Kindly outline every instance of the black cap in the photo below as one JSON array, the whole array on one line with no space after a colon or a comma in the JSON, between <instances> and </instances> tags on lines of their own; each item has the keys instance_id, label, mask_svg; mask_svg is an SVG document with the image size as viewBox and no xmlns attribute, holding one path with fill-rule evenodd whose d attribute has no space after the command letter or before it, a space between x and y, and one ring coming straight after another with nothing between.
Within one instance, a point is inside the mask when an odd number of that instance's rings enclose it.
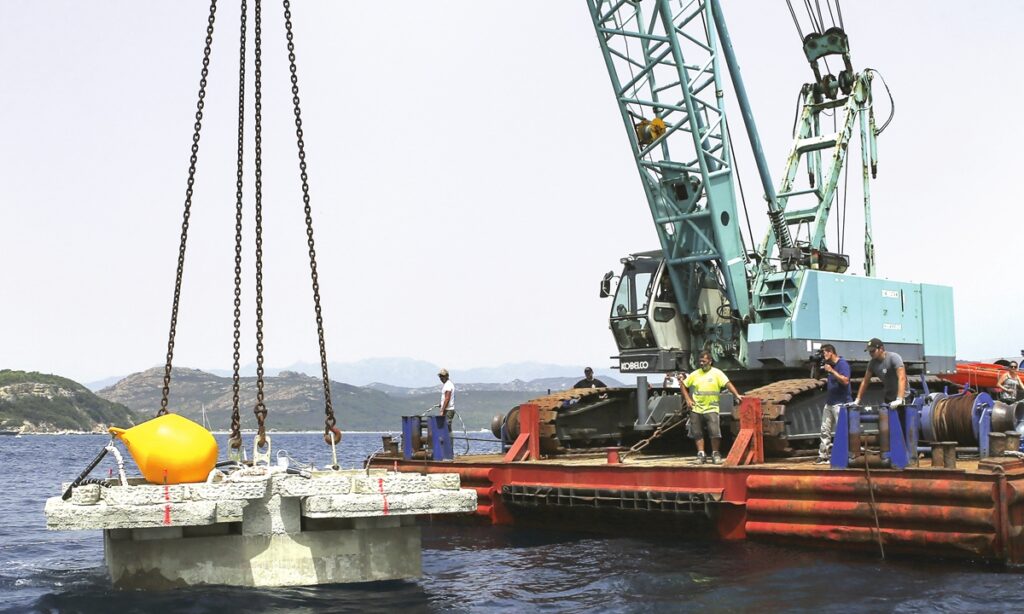
<instances>
[{"instance_id":1,"label":"black cap","mask_svg":"<svg viewBox=\"0 0 1024 614\"><path fill-rule=\"evenodd\" d=\"M875 348L875 349L884 347L883 343L880 339L876 338L872 338L868 343L866 347L866 351Z\"/></svg>"},{"instance_id":2,"label":"black cap","mask_svg":"<svg viewBox=\"0 0 1024 614\"><path fill-rule=\"evenodd\" d=\"M591 373L593 372L592 368L588 366L584 369L584 373Z\"/></svg>"}]
</instances>

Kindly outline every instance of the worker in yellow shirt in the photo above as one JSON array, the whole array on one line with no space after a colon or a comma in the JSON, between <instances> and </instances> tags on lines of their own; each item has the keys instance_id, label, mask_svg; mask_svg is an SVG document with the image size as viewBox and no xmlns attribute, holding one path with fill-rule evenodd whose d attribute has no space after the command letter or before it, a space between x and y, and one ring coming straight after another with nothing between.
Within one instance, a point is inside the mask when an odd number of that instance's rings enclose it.
<instances>
[{"instance_id":1,"label":"worker in yellow shirt","mask_svg":"<svg viewBox=\"0 0 1024 614\"><path fill-rule=\"evenodd\" d=\"M722 390L726 389L734 395L737 403L741 402L743 397L722 371L714 367L711 352L701 351L699 358L700 368L690 373L682 383L681 390L687 405L691 410L688 423L688 436L696 442L698 463L704 464L706 460L704 441L705 430L711 439L712 449L712 463L717 464L721 463L720 447L721 437L719 414L719 398ZM689 391L693 387L693 396Z\"/></svg>"}]
</instances>

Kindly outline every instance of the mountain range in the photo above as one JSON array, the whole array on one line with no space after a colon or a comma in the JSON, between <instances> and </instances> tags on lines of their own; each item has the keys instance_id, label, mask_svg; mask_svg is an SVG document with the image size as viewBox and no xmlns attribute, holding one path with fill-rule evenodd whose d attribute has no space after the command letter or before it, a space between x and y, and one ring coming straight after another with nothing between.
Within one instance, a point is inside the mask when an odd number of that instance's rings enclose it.
<instances>
[{"instance_id":1,"label":"mountain range","mask_svg":"<svg viewBox=\"0 0 1024 614\"><path fill-rule=\"evenodd\" d=\"M331 380L332 405L338 425L343 430L400 430L402 416L426 413L439 402L439 385L413 388L376 383L365 386L356 386ZM324 427L325 409L322 379L292 371L281 371L275 376L266 377L264 384L265 404L268 410L267 427L278 430L318 430ZM457 383L456 408L467 428L475 429L488 427L494 414L507 411L516 405L554 390L568 389L577 381L576 376L512 381L504 383ZM169 409L199 422L205 421L213 431L229 429L234 397L232 378L193 369L177 368L172 371L172 380L168 402ZM163 368L157 367L126 377L96 393L99 397L128 407L145 417L154 415L160 406ZM243 429L254 429L256 424L253 412L257 386L256 377L241 377L239 384L239 417ZM618 381L605 377L602 381L611 386L621 385Z\"/></svg>"},{"instance_id":2,"label":"mountain range","mask_svg":"<svg viewBox=\"0 0 1024 614\"><path fill-rule=\"evenodd\" d=\"M453 365L439 364L403 357L379 357L350 362L330 362L327 369L332 380L356 386L364 386L380 383L401 388L421 388L438 385L437 373L442 366L451 372L452 380L458 385L470 382L511 382L515 380L530 381L554 377L570 379L574 382L580 379L585 365L562 365L533 362L508 363L492 367L480 367L460 369ZM321 371L319 363L298 362L286 367L265 369L266 375L273 376L286 371L318 376ZM89 388L95 391L114 385L126 376L122 375L87 383ZM595 372L600 379L623 379L616 371L595 367ZM203 368L204 372L223 377L232 377L232 371L218 368ZM254 377L256 373L255 363L240 367L240 376Z\"/></svg>"}]
</instances>

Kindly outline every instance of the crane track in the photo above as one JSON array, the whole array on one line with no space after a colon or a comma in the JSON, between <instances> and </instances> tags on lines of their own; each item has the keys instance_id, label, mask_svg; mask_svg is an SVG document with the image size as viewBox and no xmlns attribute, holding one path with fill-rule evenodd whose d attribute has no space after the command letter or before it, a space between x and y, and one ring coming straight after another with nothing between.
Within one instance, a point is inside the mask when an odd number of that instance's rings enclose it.
<instances>
[{"instance_id":1,"label":"crane track","mask_svg":"<svg viewBox=\"0 0 1024 614\"><path fill-rule=\"evenodd\" d=\"M804 378L777 381L748 391L743 396L751 396L761 400L763 414L766 419L766 441L771 442L768 446L770 450L784 453L788 448L786 442L778 437L784 432L784 417L786 404L802 395L816 393L824 389L825 379ZM573 389L555 392L527 401L538 406L540 419L541 449L544 454L559 454L567 451L559 442L555 434L555 422L559 410L565 402L574 399L581 403L596 399L602 395L621 389L613 388L592 388L590 389ZM515 428L518 433L518 405L512 411L517 413L509 418L515 421Z\"/></svg>"},{"instance_id":2,"label":"crane track","mask_svg":"<svg viewBox=\"0 0 1024 614\"><path fill-rule=\"evenodd\" d=\"M766 451L774 455L789 455L792 451L788 441L780 437L785 431L785 410L788 403L802 396L817 394L825 388L826 379L801 378L781 380L750 390L742 394L746 397L758 398L761 402L764 425L764 441Z\"/></svg>"},{"instance_id":3,"label":"crane track","mask_svg":"<svg viewBox=\"0 0 1024 614\"><path fill-rule=\"evenodd\" d=\"M780 436L785 432L785 410L787 405L795 401L824 391L826 379L796 378L776 381L744 392L745 397L758 398L761 402L765 428L764 432L766 448L770 453L786 455L791 451L788 441ZM540 418L541 449L544 454L561 454L570 452L560 444L555 434L555 420L564 402L576 399L579 404L598 399L602 395L628 389L616 388L590 388L586 389L572 389L555 392L524 402L538 406ZM514 420L516 432L518 432L518 405L510 413L510 420ZM931 387L944 383L936 376L927 376L927 382ZM860 378L855 378L850 382L855 385L859 384Z\"/></svg>"},{"instance_id":4,"label":"crane track","mask_svg":"<svg viewBox=\"0 0 1024 614\"><path fill-rule=\"evenodd\" d=\"M562 447L555 435L555 420L557 416L557 411L565 402L576 398L580 402L591 398L595 399L613 389L605 388L579 388L555 392L527 401L522 404L534 404L538 406L539 411L541 440L540 445L542 453L549 454L563 453L567 450ZM519 404L509 412L509 423L514 422L514 430L517 434L519 430L518 420Z\"/></svg>"}]
</instances>

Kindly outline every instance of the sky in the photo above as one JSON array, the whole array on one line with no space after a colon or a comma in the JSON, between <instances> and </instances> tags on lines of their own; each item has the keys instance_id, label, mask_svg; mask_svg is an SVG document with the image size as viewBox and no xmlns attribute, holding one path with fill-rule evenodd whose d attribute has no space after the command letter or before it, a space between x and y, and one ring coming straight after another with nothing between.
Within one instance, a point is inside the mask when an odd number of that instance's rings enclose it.
<instances>
[{"instance_id":1,"label":"sky","mask_svg":"<svg viewBox=\"0 0 1024 614\"><path fill-rule=\"evenodd\" d=\"M292 9L328 358L335 363L404 355L457 369L523 361L608 366L615 349L607 324L608 302L597 297L600 277L628 253L655 248L657 240L585 2L366 2L302 0ZM144 369L164 362L193 118L208 6L205 2L0 0L0 325L0 368L36 370L88 381ZM1020 118L1023 3L991 0L970 11L963 2L859 0L842 5L855 68L873 67L883 75L896 101L896 117L879 139L879 174L871 193L878 272L883 278L953 285L959 358L1015 354L1023 346L1012 313L1024 296L1015 268L1023 223L1017 179L1024 165ZM177 335L175 365L197 368L231 367L238 4L221 0L217 18ZM318 360L280 4L264 3L264 231L266 364L278 367ZM787 155L796 93L811 76L784 1L722 0L770 168L777 183ZM767 227L739 114L730 114L737 157L758 239ZM251 187L246 192L243 364L254 361ZM851 220L846 241L859 273L860 236ZM887 100L876 80L879 120L887 115Z\"/></svg>"}]
</instances>

